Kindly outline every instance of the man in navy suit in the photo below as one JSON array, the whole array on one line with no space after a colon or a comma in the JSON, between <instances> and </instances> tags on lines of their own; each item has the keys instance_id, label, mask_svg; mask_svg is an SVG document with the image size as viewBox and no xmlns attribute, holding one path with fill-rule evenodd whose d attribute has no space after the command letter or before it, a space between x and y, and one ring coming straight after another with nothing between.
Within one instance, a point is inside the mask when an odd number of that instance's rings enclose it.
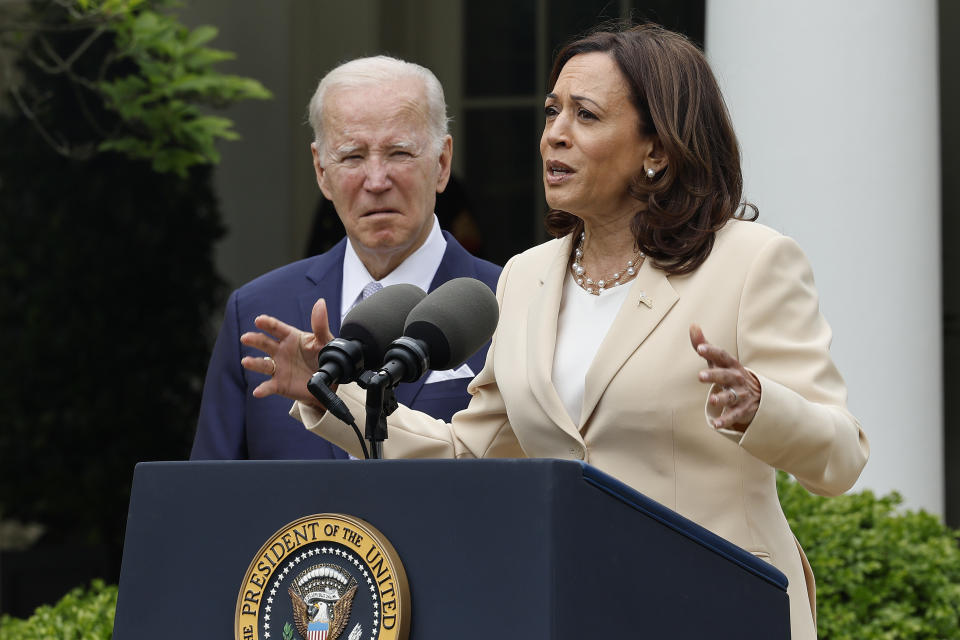
<instances>
[{"instance_id":1,"label":"man in navy suit","mask_svg":"<svg viewBox=\"0 0 960 640\"><path fill-rule=\"evenodd\" d=\"M469 255L448 232L441 232L434 211L436 194L444 190L450 175L452 149L442 88L433 73L421 66L383 56L353 60L334 69L321 80L308 108L315 137L311 150L318 183L323 194L333 202L348 237L325 253L281 267L246 284L231 294L205 380L197 432L190 459L305 459L346 458L346 453L307 431L288 415L291 402L278 395L255 399L252 391L268 378L240 367L243 356L262 357L262 353L240 343L242 333L257 331L253 319L265 313L298 327L310 328L311 311L318 298L324 298L330 330L337 335L344 316L354 304L380 287L406 282L430 291L453 277L474 277L494 289L501 268ZM416 383L402 384L395 391L401 403L447 421L468 403L467 384L483 366L487 346L457 370L433 372Z\"/></svg>"}]
</instances>

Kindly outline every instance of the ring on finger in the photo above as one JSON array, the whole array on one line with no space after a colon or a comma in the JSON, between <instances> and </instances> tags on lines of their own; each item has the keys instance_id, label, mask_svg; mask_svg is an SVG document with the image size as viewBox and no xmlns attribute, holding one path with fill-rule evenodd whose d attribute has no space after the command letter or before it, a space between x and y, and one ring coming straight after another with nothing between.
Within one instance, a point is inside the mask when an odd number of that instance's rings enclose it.
<instances>
[{"instance_id":1,"label":"ring on finger","mask_svg":"<svg viewBox=\"0 0 960 640\"><path fill-rule=\"evenodd\" d=\"M277 370L277 365L275 361L270 357L268 356L264 358L264 361L268 362L272 365L272 369L267 375L272 377L276 374Z\"/></svg>"},{"instance_id":2,"label":"ring on finger","mask_svg":"<svg viewBox=\"0 0 960 640\"><path fill-rule=\"evenodd\" d=\"M738 402L738 395L735 390L731 387L725 387L725 390L729 392L733 397L732 403L728 403L732 406Z\"/></svg>"}]
</instances>

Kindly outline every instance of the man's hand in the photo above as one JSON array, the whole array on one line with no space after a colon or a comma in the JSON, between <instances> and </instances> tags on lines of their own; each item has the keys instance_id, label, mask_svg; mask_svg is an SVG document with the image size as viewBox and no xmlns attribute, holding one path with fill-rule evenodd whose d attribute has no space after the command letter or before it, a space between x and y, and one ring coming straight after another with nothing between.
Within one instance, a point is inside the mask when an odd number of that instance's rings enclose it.
<instances>
[{"instance_id":1,"label":"man's hand","mask_svg":"<svg viewBox=\"0 0 960 640\"><path fill-rule=\"evenodd\" d=\"M276 394L317 407L323 408L307 389L307 384L317 369L319 352L334 336L330 333L325 302L321 297L314 305L311 316L312 333L302 331L271 316L262 315L255 318L255 326L264 333L251 332L245 333L240 338L242 344L255 348L266 353L267 357L244 357L241 361L242 367L271 377L253 390L254 397L261 398Z\"/></svg>"}]
</instances>

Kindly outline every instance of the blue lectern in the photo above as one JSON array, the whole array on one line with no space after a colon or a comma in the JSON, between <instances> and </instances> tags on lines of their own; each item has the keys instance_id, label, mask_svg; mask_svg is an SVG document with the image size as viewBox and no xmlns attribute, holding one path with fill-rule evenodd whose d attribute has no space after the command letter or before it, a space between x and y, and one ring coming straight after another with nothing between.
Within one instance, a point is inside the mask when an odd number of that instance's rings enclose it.
<instances>
[{"instance_id":1,"label":"blue lectern","mask_svg":"<svg viewBox=\"0 0 960 640\"><path fill-rule=\"evenodd\" d=\"M114 639L254 637L234 632L244 581L253 581L248 600L262 606L271 585L256 576L257 558L265 576L274 563L266 542L287 524L314 514L346 514L371 524L390 541L405 568L409 589L409 637L416 640L485 639L492 637L555 640L594 638L637 638L770 640L790 638L786 577L775 568L588 465L556 460L265 461L141 463L135 470L122 565ZM321 620L322 590L337 587L327 570L299 570L310 562L290 562L288 582L297 579L313 591L312 615ZM278 606L269 639L300 638L291 625L281 629L282 619L295 617ZM340 638L359 637L360 626L347 621ZM284 593L292 590L278 578L273 584ZM388 601L383 599L383 619L387 619Z\"/></svg>"}]
</instances>

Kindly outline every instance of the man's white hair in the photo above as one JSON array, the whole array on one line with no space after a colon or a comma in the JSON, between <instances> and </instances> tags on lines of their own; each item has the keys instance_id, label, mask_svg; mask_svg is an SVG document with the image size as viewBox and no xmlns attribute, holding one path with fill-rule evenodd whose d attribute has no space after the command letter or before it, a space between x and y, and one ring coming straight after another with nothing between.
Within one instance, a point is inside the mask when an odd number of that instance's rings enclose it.
<instances>
[{"instance_id":1,"label":"man's white hair","mask_svg":"<svg viewBox=\"0 0 960 640\"><path fill-rule=\"evenodd\" d=\"M323 112L325 95L332 89L350 89L396 81L405 78L417 79L423 83L426 104L422 106L426 117L429 134L434 141L436 154L440 153L449 130L443 89L438 79L430 70L420 65L384 55L371 57L359 58L341 64L330 71L321 79L308 107L309 122L313 129L317 146L321 156L324 149Z\"/></svg>"}]
</instances>

